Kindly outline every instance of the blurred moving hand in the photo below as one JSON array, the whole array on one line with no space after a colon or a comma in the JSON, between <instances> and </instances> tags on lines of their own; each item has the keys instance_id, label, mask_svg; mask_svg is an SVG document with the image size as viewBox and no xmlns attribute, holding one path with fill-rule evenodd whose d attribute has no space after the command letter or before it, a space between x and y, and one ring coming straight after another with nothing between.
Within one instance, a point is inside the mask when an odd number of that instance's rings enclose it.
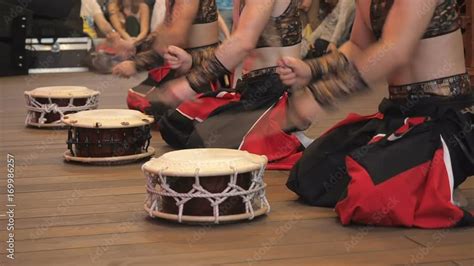
<instances>
[{"instance_id":1,"label":"blurred moving hand","mask_svg":"<svg viewBox=\"0 0 474 266\"><path fill-rule=\"evenodd\" d=\"M284 57L278 61L278 65L277 72L279 75L282 82L287 86L297 89L302 88L306 86L311 82L312 76L311 70L309 66L303 61L299 59L292 57Z\"/></svg>"},{"instance_id":2,"label":"blurred moving hand","mask_svg":"<svg viewBox=\"0 0 474 266\"><path fill-rule=\"evenodd\" d=\"M180 74L184 74L188 72L192 67L192 56L184 50L176 46L168 46L168 51L164 54L164 58L166 62L171 68L175 70Z\"/></svg>"}]
</instances>

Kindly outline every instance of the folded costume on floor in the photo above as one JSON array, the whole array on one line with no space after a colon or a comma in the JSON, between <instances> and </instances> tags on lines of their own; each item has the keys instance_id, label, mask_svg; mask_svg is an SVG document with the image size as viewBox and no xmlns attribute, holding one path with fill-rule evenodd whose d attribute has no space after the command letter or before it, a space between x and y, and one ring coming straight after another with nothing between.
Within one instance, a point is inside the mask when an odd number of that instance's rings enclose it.
<instances>
[{"instance_id":1,"label":"folded costume on floor","mask_svg":"<svg viewBox=\"0 0 474 266\"><path fill-rule=\"evenodd\" d=\"M163 116L159 123L160 131L164 140L170 145L176 148L229 148L246 150L252 153L268 156L270 169L290 169L300 157L302 146L298 139L292 134L288 134L281 129L281 125L285 124L288 94L287 89L281 82L273 67L251 72L243 77L237 84L236 89L231 91L218 91L201 94L194 100L185 102L178 107L176 111L172 111Z\"/></svg>"},{"instance_id":2,"label":"folded costume on floor","mask_svg":"<svg viewBox=\"0 0 474 266\"><path fill-rule=\"evenodd\" d=\"M441 228L467 224L474 225L474 219L472 215L453 204L453 190L457 187L468 177L474 175L474 95L467 75L457 75L452 77L404 86L390 87L390 98L383 100L379 107L379 112L370 116L350 115L311 144L305 151L301 159L291 171L287 186L312 206L335 207L342 223L347 224L352 222L375 225Z\"/></svg>"}]
</instances>

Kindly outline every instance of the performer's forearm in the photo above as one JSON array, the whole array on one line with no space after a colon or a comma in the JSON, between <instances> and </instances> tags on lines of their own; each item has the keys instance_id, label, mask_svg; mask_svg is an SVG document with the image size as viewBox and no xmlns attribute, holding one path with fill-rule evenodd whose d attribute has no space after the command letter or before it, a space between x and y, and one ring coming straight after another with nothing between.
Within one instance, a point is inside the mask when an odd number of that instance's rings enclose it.
<instances>
[{"instance_id":1,"label":"performer's forearm","mask_svg":"<svg viewBox=\"0 0 474 266\"><path fill-rule=\"evenodd\" d=\"M255 47L255 45L247 40L246 40L238 35L233 35L218 48L215 53L220 62L229 70L233 69L239 65L250 53Z\"/></svg>"},{"instance_id":2,"label":"performer's forearm","mask_svg":"<svg viewBox=\"0 0 474 266\"><path fill-rule=\"evenodd\" d=\"M322 106L331 106L336 99L342 98L357 92L368 90L369 86L354 63L356 61L363 55L359 47L354 43L349 41L342 46L339 50L320 58L305 61L310 67L313 79L313 83L308 86L312 93L315 100Z\"/></svg>"},{"instance_id":3,"label":"performer's forearm","mask_svg":"<svg viewBox=\"0 0 474 266\"><path fill-rule=\"evenodd\" d=\"M346 60L342 60L341 57L336 54L332 54L319 58L306 61L311 67L313 74L313 79L317 80L328 74L334 74L347 68L349 62L355 65L359 71L363 79L370 84L374 84L383 80L398 67L406 63L409 57L407 52L410 51L402 46L397 46L389 42L380 41L370 46L363 51L354 42L348 41L337 50L342 54L343 54Z\"/></svg>"},{"instance_id":4,"label":"performer's forearm","mask_svg":"<svg viewBox=\"0 0 474 266\"><path fill-rule=\"evenodd\" d=\"M360 57L362 55L362 51L360 47L355 43L351 41L348 41L346 42L337 49L346 56L349 60L349 61L353 61Z\"/></svg>"},{"instance_id":5,"label":"performer's forearm","mask_svg":"<svg viewBox=\"0 0 474 266\"><path fill-rule=\"evenodd\" d=\"M248 56L255 46L252 42L241 37L241 34L236 33L232 36L216 49L215 54L208 59L202 61L200 65L193 64L193 68L189 74L186 77L189 82L191 87L196 90L199 87L214 81L223 76L230 73L234 69Z\"/></svg>"},{"instance_id":6,"label":"performer's forearm","mask_svg":"<svg viewBox=\"0 0 474 266\"><path fill-rule=\"evenodd\" d=\"M236 30L232 33L231 37L222 43L216 51L214 56L209 60L205 61L201 66L195 66L191 72L186 77L191 86L194 90L207 83L212 82L236 68L251 52L257 45L258 40L266 25L271 16L272 9L274 4L274 0L262 0L258 1L251 1L247 2L244 9L241 14Z\"/></svg>"},{"instance_id":7,"label":"performer's forearm","mask_svg":"<svg viewBox=\"0 0 474 266\"><path fill-rule=\"evenodd\" d=\"M98 14L94 16L94 21L97 26L101 32L105 35L111 34L111 33L115 32L114 29L105 18L103 15L104 14Z\"/></svg>"},{"instance_id":8,"label":"performer's forearm","mask_svg":"<svg viewBox=\"0 0 474 266\"><path fill-rule=\"evenodd\" d=\"M142 3L141 5L140 3L140 33L138 37L138 39L145 39L149 32L150 22L150 11L147 4L146 3Z\"/></svg>"},{"instance_id":9,"label":"performer's forearm","mask_svg":"<svg viewBox=\"0 0 474 266\"><path fill-rule=\"evenodd\" d=\"M140 71L149 69L157 66L163 64L163 58L157 53L153 50L147 50L149 51L142 52L134 56L133 60L135 63L136 69Z\"/></svg>"}]
</instances>

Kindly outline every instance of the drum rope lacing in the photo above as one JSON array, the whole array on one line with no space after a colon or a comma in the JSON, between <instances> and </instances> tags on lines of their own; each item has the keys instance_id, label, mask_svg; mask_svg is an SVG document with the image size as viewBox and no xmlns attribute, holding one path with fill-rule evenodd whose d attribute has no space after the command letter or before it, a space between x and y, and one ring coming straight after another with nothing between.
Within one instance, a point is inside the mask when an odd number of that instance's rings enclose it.
<instances>
[{"instance_id":1,"label":"drum rope lacing","mask_svg":"<svg viewBox=\"0 0 474 266\"><path fill-rule=\"evenodd\" d=\"M38 124L45 124L46 120L45 115L51 113L59 113L62 119L66 112L75 112L93 109L97 109L99 100L99 95L95 95L88 97L86 103L82 106L75 106L74 103L75 98L70 98L67 106L59 106L55 103L53 103L51 98L48 98L49 102L48 104L43 104L39 102L31 95L27 95L28 99L28 103L31 103L27 107L28 113L25 122L26 125L33 124L37 124L35 123L31 122L35 112L42 113L38 119ZM63 123L59 120L51 124L59 124Z\"/></svg>"},{"instance_id":2,"label":"drum rope lacing","mask_svg":"<svg viewBox=\"0 0 474 266\"><path fill-rule=\"evenodd\" d=\"M251 184L248 191L237 185L237 178L239 174L236 168L231 166L230 167L234 173L230 177L230 181L225 189L220 193L212 193L203 188L200 184L200 178L199 173L200 169L196 169L195 177L195 182L192 189L187 193L179 193L170 188L167 182L167 177L162 174L165 169L160 170L158 175L145 171L148 180L147 185L147 190L149 195L146 201L151 203L149 210L149 216L154 217L153 212L161 210L159 205L161 197L171 197L175 200L178 207L178 222L182 223L184 204L194 198L204 198L208 200L213 208L214 223L219 224L219 206L230 197L240 196L245 206L246 212L249 216L248 219L251 220L255 217L255 212L253 202L256 198L260 199L260 208L267 208L267 214L270 210L270 206L265 194L265 190L266 185L263 181L264 165L260 165L260 169L252 172ZM159 185L160 190L156 190L156 185Z\"/></svg>"}]
</instances>

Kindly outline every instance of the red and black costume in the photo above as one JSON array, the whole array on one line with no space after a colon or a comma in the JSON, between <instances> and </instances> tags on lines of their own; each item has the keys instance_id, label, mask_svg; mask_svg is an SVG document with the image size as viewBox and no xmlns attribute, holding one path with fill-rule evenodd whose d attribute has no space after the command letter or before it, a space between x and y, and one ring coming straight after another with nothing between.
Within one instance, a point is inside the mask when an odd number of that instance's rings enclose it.
<instances>
[{"instance_id":1,"label":"red and black costume","mask_svg":"<svg viewBox=\"0 0 474 266\"><path fill-rule=\"evenodd\" d=\"M457 187L468 177L474 175L474 94L467 74L460 74L449 77L407 85L389 87L389 98L382 101L379 107L379 112L371 116L350 115L316 140L306 149L301 159L291 171L287 186L309 204L318 206L335 207L343 224L358 223L377 225L440 228L474 223L473 215L454 205L453 200L453 190ZM449 33L459 29L459 20L455 0L447 0L439 5L423 38L429 38ZM372 28L376 37L380 38L386 17L394 0L372 0L371 7ZM317 100L321 98L319 93L314 95Z\"/></svg>"},{"instance_id":2,"label":"red and black costume","mask_svg":"<svg viewBox=\"0 0 474 266\"><path fill-rule=\"evenodd\" d=\"M221 90L198 95L197 99L183 103L175 111L163 116L159 123L160 131L164 140L173 147L182 148L212 147L242 149L257 154L266 155L270 161L269 169L290 169L301 155L302 146L298 139L292 134L284 131L280 125L285 124L288 93L288 88L282 84L276 71L276 66L249 72L238 81L235 90ZM292 0L284 13L280 16L271 18L257 44L257 48L292 46L300 43L302 38L302 27L299 19L298 0ZM222 69L223 67L215 57L210 63L203 64L203 68L214 69ZM193 89L195 84L199 84L201 75L187 75ZM218 74L225 74L225 70Z\"/></svg>"}]
</instances>

